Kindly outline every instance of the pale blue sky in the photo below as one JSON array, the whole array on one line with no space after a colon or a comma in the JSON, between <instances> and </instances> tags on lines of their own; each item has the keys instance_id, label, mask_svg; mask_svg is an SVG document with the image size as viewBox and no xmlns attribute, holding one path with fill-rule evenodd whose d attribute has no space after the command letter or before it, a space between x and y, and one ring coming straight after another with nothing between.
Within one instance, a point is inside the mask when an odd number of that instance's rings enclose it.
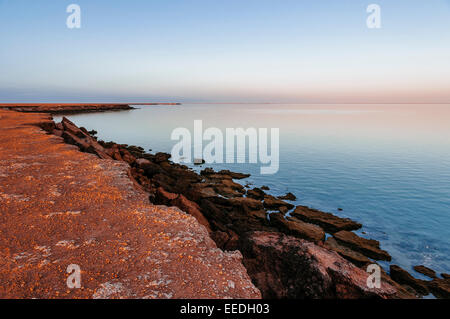
<instances>
[{"instance_id":1,"label":"pale blue sky","mask_svg":"<svg viewBox=\"0 0 450 319\"><path fill-rule=\"evenodd\" d=\"M88 101L244 101L325 103L360 102L450 102L450 0L389 0L381 1L341 0L304 1L296 0L130 0L126 1L88 0L57 1L53 0L0 0L0 101L59 101L63 102ZM366 8L371 2L381 5L382 29L367 29L366 24ZM66 28L66 8L71 2L81 6L82 28L76 30Z\"/></svg>"}]
</instances>

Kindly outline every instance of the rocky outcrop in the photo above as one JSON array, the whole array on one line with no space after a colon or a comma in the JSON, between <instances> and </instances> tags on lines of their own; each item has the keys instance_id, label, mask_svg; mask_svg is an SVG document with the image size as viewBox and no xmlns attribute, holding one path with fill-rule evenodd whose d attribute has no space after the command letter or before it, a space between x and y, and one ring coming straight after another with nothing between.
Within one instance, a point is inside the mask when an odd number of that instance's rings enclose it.
<instances>
[{"instance_id":1,"label":"rocky outcrop","mask_svg":"<svg viewBox=\"0 0 450 319\"><path fill-rule=\"evenodd\" d=\"M362 227L362 225L349 219L345 218L341 218L334 215L333 214L320 211L303 206L297 206L295 210L290 214L306 222L313 223L320 225L324 230L330 233L334 233L343 230L349 231L356 230Z\"/></svg>"},{"instance_id":2,"label":"rocky outcrop","mask_svg":"<svg viewBox=\"0 0 450 319\"><path fill-rule=\"evenodd\" d=\"M391 257L385 250L380 249L379 242L375 240L371 239L367 239L360 237L353 233L348 231L339 231L333 235L336 240L343 245L348 247L365 255L370 258L377 260L385 260L390 261Z\"/></svg>"},{"instance_id":3,"label":"rocky outcrop","mask_svg":"<svg viewBox=\"0 0 450 319\"><path fill-rule=\"evenodd\" d=\"M242 238L241 250L244 256L244 263L255 284L259 287L264 298L290 298L294 299L315 298L338 298L342 299L367 298L398 298L398 290L383 279L380 288L369 288L367 284L369 273L357 267L333 252L307 241L279 233L253 232Z\"/></svg>"}]
</instances>

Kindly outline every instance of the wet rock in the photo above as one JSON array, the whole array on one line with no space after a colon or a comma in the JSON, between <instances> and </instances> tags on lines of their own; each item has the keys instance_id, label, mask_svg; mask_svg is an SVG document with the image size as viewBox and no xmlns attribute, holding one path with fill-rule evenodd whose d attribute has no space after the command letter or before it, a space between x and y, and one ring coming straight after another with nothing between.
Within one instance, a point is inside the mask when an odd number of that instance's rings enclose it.
<instances>
[{"instance_id":1,"label":"wet rock","mask_svg":"<svg viewBox=\"0 0 450 319\"><path fill-rule=\"evenodd\" d=\"M283 214L279 213L271 213L270 216L270 223L272 224L283 232L289 235L308 240L316 242L322 242L325 238L325 232L318 226L306 223L302 221L292 218L286 219Z\"/></svg>"},{"instance_id":2,"label":"wet rock","mask_svg":"<svg viewBox=\"0 0 450 319\"><path fill-rule=\"evenodd\" d=\"M313 209L303 206L297 206L292 215L293 216L306 222L313 223L319 225L329 233L334 233L343 230L349 231L358 229L362 227L362 225L347 218L341 218L336 216L332 214Z\"/></svg>"},{"instance_id":3,"label":"wet rock","mask_svg":"<svg viewBox=\"0 0 450 319\"><path fill-rule=\"evenodd\" d=\"M429 268L422 265L418 266L414 266L413 269L418 272L427 276L431 278L437 278L436 273L435 271Z\"/></svg>"},{"instance_id":4,"label":"wet rock","mask_svg":"<svg viewBox=\"0 0 450 319\"><path fill-rule=\"evenodd\" d=\"M269 195L266 195L264 198L264 207L268 209L278 209L281 207L286 207L289 209L295 208L293 207L295 206L282 200L278 199L273 196Z\"/></svg>"},{"instance_id":5,"label":"wet rock","mask_svg":"<svg viewBox=\"0 0 450 319\"><path fill-rule=\"evenodd\" d=\"M282 196L278 196L278 199L285 200L294 201L298 198L295 195L289 192L290 193L286 193L288 194Z\"/></svg>"},{"instance_id":6,"label":"wet rock","mask_svg":"<svg viewBox=\"0 0 450 319\"><path fill-rule=\"evenodd\" d=\"M337 298L341 299L348 298L379 298L397 298L397 289L385 281L381 280L381 287L372 289L367 286L368 273L352 264L335 253L310 242L280 233L266 232L253 232L241 237L241 250L244 256L244 263L250 276L255 284L259 287L264 298L281 298L298 299Z\"/></svg>"},{"instance_id":7,"label":"wet rock","mask_svg":"<svg viewBox=\"0 0 450 319\"><path fill-rule=\"evenodd\" d=\"M351 232L347 231L339 231L333 235L336 240L341 244L346 246L367 256L370 258L377 260L384 260L391 261L391 256L385 251L379 248L379 242L375 240L362 238Z\"/></svg>"},{"instance_id":8,"label":"wet rock","mask_svg":"<svg viewBox=\"0 0 450 319\"><path fill-rule=\"evenodd\" d=\"M445 279L450 279L450 274L442 273L441 276Z\"/></svg>"},{"instance_id":9,"label":"wet rock","mask_svg":"<svg viewBox=\"0 0 450 319\"><path fill-rule=\"evenodd\" d=\"M325 242L324 248L325 247L336 252L344 258L348 260L359 267L362 267L368 264L374 263L370 260L370 259L358 252L354 251L351 249L345 246L339 244L333 237L329 237Z\"/></svg>"},{"instance_id":10,"label":"wet rock","mask_svg":"<svg viewBox=\"0 0 450 319\"><path fill-rule=\"evenodd\" d=\"M390 265L390 277L399 284L406 285L412 288L416 291L421 295L427 295L429 292L428 286L427 282L419 279L417 279L410 275L407 271L396 265Z\"/></svg>"},{"instance_id":11,"label":"wet rock","mask_svg":"<svg viewBox=\"0 0 450 319\"><path fill-rule=\"evenodd\" d=\"M264 185L261 187L261 189L267 191L271 189L267 186L265 185Z\"/></svg>"},{"instance_id":12,"label":"wet rock","mask_svg":"<svg viewBox=\"0 0 450 319\"><path fill-rule=\"evenodd\" d=\"M280 212L281 213L284 215L290 210L286 207L284 206L279 207L278 209Z\"/></svg>"}]
</instances>

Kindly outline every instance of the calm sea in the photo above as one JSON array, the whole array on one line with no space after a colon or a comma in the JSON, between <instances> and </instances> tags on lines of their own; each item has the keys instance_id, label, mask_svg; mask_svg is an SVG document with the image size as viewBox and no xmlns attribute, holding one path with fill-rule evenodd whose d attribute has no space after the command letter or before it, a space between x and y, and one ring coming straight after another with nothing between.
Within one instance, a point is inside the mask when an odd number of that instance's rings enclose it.
<instances>
[{"instance_id":1,"label":"calm sea","mask_svg":"<svg viewBox=\"0 0 450 319\"><path fill-rule=\"evenodd\" d=\"M272 194L279 195L291 192L298 196L297 204L305 205L354 219L365 225L357 233L364 237L380 240L382 248L388 251L393 257L392 263L400 265L420 278L425 278L413 272L412 266L422 264L440 272L450 273L450 105L313 105L271 104L187 104L180 106L139 106L139 110L73 115L68 117L78 125L97 130L100 139L141 146L148 150L170 152L176 142L169 139L174 128L183 127L193 130L194 120L203 120L203 128L280 128L280 168L276 175L260 175L260 164L217 164L204 166L251 173L249 181L256 186L269 185Z\"/></svg>"}]
</instances>

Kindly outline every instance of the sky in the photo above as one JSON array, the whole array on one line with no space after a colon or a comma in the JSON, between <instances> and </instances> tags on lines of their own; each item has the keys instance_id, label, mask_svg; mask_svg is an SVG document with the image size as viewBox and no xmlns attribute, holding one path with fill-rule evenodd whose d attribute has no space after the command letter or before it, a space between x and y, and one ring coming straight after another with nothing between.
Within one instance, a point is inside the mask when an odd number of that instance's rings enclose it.
<instances>
[{"instance_id":1,"label":"sky","mask_svg":"<svg viewBox=\"0 0 450 319\"><path fill-rule=\"evenodd\" d=\"M0 0L0 102L150 102L155 101L186 102L351 103L450 103L450 0L339 0L117 0L113 1L101 0ZM70 29L66 27L67 6L74 3L81 7L81 29ZM381 29L369 29L366 24L368 4L377 3L381 9Z\"/></svg>"}]
</instances>

